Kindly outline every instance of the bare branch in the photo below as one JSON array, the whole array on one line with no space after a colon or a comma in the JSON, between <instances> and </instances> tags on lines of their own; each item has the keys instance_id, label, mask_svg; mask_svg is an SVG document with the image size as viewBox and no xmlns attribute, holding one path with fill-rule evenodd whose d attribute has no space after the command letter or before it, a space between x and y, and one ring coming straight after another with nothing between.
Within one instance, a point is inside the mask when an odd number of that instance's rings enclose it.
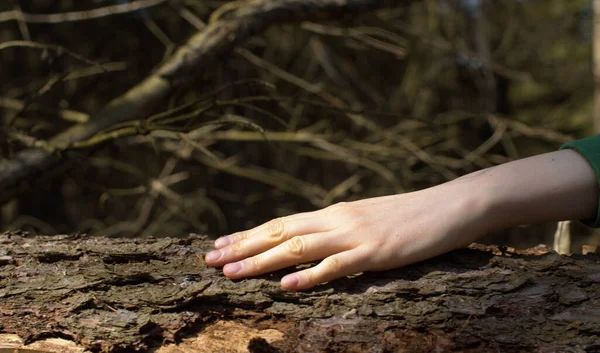
<instances>
[{"instance_id":1,"label":"bare branch","mask_svg":"<svg viewBox=\"0 0 600 353\"><path fill-rule=\"evenodd\" d=\"M230 51L248 38L260 33L273 24L327 19L350 14L358 14L386 6L389 2L382 0L249 0L242 3L223 19L218 19L193 36L168 60L150 76L110 103L87 123L75 126L52 138L49 143L56 146L68 146L76 142L84 140L116 124L137 119L151 110L153 106L174 90L190 82L190 77L200 70L209 70L218 56ZM29 185L48 175L48 171L58 168L65 169L65 162L59 155L38 149L30 149L21 152L9 161L0 161L0 202L8 200L16 194L28 189ZM74 20L93 17L100 17L132 10L141 8L140 4L159 4L159 0L117 5L107 8L84 12L84 17L81 13L58 17L25 17L25 19L59 22L65 19Z\"/></svg>"}]
</instances>

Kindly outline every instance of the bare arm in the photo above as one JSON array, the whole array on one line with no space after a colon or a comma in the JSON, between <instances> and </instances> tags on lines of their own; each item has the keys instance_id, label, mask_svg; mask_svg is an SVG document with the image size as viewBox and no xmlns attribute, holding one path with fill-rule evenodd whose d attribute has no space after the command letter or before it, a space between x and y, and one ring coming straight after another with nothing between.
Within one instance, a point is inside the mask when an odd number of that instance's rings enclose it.
<instances>
[{"instance_id":1,"label":"bare arm","mask_svg":"<svg viewBox=\"0 0 600 353\"><path fill-rule=\"evenodd\" d=\"M570 219L594 218L598 205L598 187L594 172L583 157L571 150L563 150L508 163L470 174L447 183L417 192L337 204L319 211L297 214L273 220L253 229L217 239L215 243L216 250L206 255L206 260L209 265L224 266L224 274L232 279L258 275L301 263L323 260L316 266L285 276L281 282L284 289L303 290L324 282L359 272L389 269L420 261L469 244L488 232L521 224Z\"/></svg>"},{"instance_id":2,"label":"bare arm","mask_svg":"<svg viewBox=\"0 0 600 353\"><path fill-rule=\"evenodd\" d=\"M470 174L466 176L455 180L454 183L465 183L483 193L480 197L488 202L488 211L485 221L491 223L492 230L496 230L517 225L573 219L590 219L595 218L598 205L598 187L594 171L583 157L573 150L563 150L523 159Z\"/></svg>"}]
</instances>

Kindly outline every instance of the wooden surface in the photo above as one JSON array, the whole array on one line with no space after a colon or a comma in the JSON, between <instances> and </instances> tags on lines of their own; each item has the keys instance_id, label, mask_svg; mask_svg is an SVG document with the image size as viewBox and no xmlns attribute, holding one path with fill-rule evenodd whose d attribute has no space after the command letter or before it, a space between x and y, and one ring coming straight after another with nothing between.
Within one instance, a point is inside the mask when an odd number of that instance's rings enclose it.
<instances>
[{"instance_id":1,"label":"wooden surface","mask_svg":"<svg viewBox=\"0 0 600 353\"><path fill-rule=\"evenodd\" d=\"M185 239L114 239L79 236L31 237L18 233L0 234L0 341L1 353L25 346L38 352L122 352L138 350L165 353L214 352L472 352L492 351L515 352L600 352L600 258L594 254L571 257L560 256L542 247L516 253L477 245L415 265L387 272L368 273L335 281L306 292L286 292L279 287L279 280L289 269L262 277L234 282L203 262L202 257L211 247L212 242L205 237L193 235Z\"/></svg>"}]
</instances>

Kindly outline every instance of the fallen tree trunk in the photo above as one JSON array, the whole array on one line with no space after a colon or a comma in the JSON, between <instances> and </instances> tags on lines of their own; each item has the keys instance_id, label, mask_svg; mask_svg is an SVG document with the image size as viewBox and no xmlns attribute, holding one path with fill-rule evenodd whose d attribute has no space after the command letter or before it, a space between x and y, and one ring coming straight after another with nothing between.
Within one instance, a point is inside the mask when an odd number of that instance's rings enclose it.
<instances>
[{"instance_id":1,"label":"fallen tree trunk","mask_svg":"<svg viewBox=\"0 0 600 353\"><path fill-rule=\"evenodd\" d=\"M235 281L225 278L219 270L206 265L201 258L213 245L207 238L193 235L184 239L115 239L80 236L30 237L16 233L0 235L0 348L0 352L12 352L14 347L26 347L42 352L124 351L185 352L338 352L356 351L383 352L483 351L560 352L600 352L600 258L596 255L565 257L541 248L503 253L496 248L475 245L419 264L392 271L364 274L332 282L307 292L286 292L279 287L279 280L286 270L259 278Z\"/></svg>"}]
</instances>

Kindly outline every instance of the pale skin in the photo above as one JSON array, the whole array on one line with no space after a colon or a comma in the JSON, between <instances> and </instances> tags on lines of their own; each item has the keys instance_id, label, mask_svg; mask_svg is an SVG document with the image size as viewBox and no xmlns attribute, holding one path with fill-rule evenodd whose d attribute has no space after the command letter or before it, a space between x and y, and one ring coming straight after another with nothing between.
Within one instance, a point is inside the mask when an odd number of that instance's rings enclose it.
<instances>
[{"instance_id":1,"label":"pale skin","mask_svg":"<svg viewBox=\"0 0 600 353\"><path fill-rule=\"evenodd\" d=\"M223 267L224 274L232 280L255 276L298 264L322 260L318 265L287 275L281 279L281 286L287 290L306 290L324 282L366 271L377 271L395 268L421 261L470 244L487 233L518 225L572 219L594 219L598 208L598 185L593 169L581 155L571 150L562 150L519 160L479 171L440 185L419 191L338 204L317 211L292 215L276 219L250 230L239 232L215 240L215 250L207 254L206 261L209 265Z\"/></svg>"}]
</instances>

